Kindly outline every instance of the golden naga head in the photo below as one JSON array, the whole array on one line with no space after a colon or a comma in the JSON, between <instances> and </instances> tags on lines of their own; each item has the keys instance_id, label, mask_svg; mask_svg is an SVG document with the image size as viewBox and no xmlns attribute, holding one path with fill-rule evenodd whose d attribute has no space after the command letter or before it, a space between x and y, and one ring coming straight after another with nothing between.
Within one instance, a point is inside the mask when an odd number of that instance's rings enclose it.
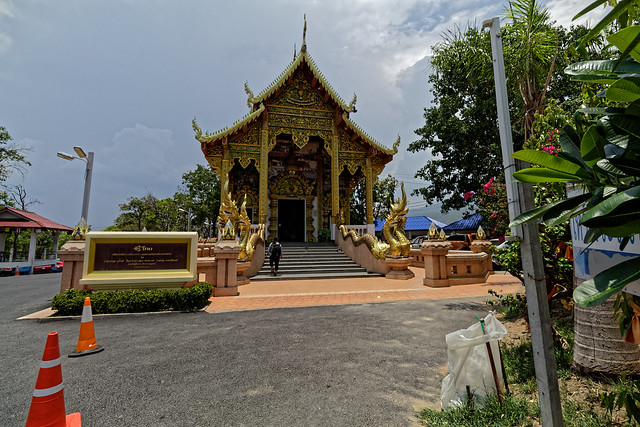
<instances>
[{"instance_id":1,"label":"golden naga head","mask_svg":"<svg viewBox=\"0 0 640 427\"><path fill-rule=\"evenodd\" d=\"M404 183L401 183L401 190L402 196L390 205L391 209L389 214L386 221L395 221L397 222L408 213L407 200L406 193L404 187Z\"/></svg>"},{"instance_id":2,"label":"golden naga head","mask_svg":"<svg viewBox=\"0 0 640 427\"><path fill-rule=\"evenodd\" d=\"M238 216L238 228L246 227L247 226L251 227L251 222L246 209L246 194L244 195L242 206L241 204L240 212Z\"/></svg>"}]
</instances>

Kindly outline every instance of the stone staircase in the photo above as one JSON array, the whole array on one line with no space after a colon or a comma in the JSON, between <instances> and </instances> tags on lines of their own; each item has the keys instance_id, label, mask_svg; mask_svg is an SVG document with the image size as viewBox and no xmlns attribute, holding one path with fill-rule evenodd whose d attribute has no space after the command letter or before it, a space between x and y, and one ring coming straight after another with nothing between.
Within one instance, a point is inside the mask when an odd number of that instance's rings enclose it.
<instances>
[{"instance_id":1,"label":"stone staircase","mask_svg":"<svg viewBox=\"0 0 640 427\"><path fill-rule=\"evenodd\" d=\"M293 280L329 278L350 278L380 276L374 273L371 274L354 262L332 243L301 243L286 242L282 243L283 251L283 258L281 259L277 276L273 276L270 271L268 255L263 266L256 276L250 278L251 282L275 280Z\"/></svg>"}]
</instances>

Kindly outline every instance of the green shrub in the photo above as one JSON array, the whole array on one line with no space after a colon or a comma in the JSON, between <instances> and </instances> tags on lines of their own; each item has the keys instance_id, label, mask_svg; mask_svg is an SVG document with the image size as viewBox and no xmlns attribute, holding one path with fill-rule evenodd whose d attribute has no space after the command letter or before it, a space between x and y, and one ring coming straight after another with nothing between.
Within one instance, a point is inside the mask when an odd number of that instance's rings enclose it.
<instances>
[{"instance_id":1,"label":"green shrub","mask_svg":"<svg viewBox=\"0 0 640 427\"><path fill-rule=\"evenodd\" d=\"M83 307L84 300L88 295L91 299L92 313L127 313L176 310L194 312L206 306L212 292L212 286L205 282L201 282L190 288L174 289L158 289L94 292L70 289L54 297L52 301L52 309L57 310L57 315L81 315Z\"/></svg>"}]
</instances>

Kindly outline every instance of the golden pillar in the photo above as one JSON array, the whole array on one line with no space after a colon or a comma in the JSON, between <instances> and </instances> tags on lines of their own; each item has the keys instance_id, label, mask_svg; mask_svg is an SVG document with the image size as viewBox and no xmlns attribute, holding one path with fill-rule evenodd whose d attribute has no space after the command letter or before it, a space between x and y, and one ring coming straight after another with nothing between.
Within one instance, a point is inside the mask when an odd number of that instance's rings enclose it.
<instances>
[{"instance_id":1,"label":"golden pillar","mask_svg":"<svg viewBox=\"0 0 640 427\"><path fill-rule=\"evenodd\" d=\"M323 196L324 198L323 189L324 165L323 163L324 157L321 153L317 156L316 181L317 207L317 230L321 231L324 230L323 223L323 212L324 208L323 203Z\"/></svg>"},{"instance_id":2,"label":"golden pillar","mask_svg":"<svg viewBox=\"0 0 640 427\"><path fill-rule=\"evenodd\" d=\"M373 224L373 173L372 169L371 158L367 156L365 166L365 173L366 195L366 224Z\"/></svg>"},{"instance_id":3,"label":"golden pillar","mask_svg":"<svg viewBox=\"0 0 640 427\"><path fill-rule=\"evenodd\" d=\"M261 133L260 163L259 168L259 199L258 214L259 223L266 224L267 218L268 188L268 169L269 165L268 156L269 151L268 148L268 123L265 119Z\"/></svg>"},{"instance_id":4,"label":"golden pillar","mask_svg":"<svg viewBox=\"0 0 640 427\"><path fill-rule=\"evenodd\" d=\"M336 127L334 124L332 134L331 157L331 187L332 213L333 223L336 224L339 214L339 177L340 173L339 168L339 141Z\"/></svg>"},{"instance_id":5,"label":"golden pillar","mask_svg":"<svg viewBox=\"0 0 640 427\"><path fill-rule=\"evenodd\" d=\"M221 173L220 178L221 182L229 178L229 173L232 167L230 159L229 160L230 154L228 145L225 138L223 142L223 151L221 163ZM229 186L228 191L233 194L231 182L229 182Z\"/></svg>"}]
</instances>

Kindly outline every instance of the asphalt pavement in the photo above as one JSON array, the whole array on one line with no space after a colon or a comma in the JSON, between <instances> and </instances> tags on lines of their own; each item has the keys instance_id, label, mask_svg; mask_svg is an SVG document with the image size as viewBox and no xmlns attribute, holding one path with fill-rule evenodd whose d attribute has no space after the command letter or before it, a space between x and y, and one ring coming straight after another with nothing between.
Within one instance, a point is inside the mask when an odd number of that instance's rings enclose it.
<instances>
[{"instance_id":1,"label":"asphalt pavement","mask_svg":"<svg viewBox=\"0 0 640 427\"><path fill-rule=\"evenodd\" d=\"M48 307L51 299L59 291L60 275L0 277L0 379L0 426L22 426L26 419L47 334L58 330L60 337L66 413L81 412L84 426L368 426L404 426L417 424L414 411L439 403L441 379L447 362L444 337L446 333L468 326L487 313L486 297L475 297L221 312L175 313L125 315L97 315L93 316L98 344L105 347L104 352L77 358L66 357L77 344L80 319L15 320L20 317Z\"/></svg>"}]
</instances>

